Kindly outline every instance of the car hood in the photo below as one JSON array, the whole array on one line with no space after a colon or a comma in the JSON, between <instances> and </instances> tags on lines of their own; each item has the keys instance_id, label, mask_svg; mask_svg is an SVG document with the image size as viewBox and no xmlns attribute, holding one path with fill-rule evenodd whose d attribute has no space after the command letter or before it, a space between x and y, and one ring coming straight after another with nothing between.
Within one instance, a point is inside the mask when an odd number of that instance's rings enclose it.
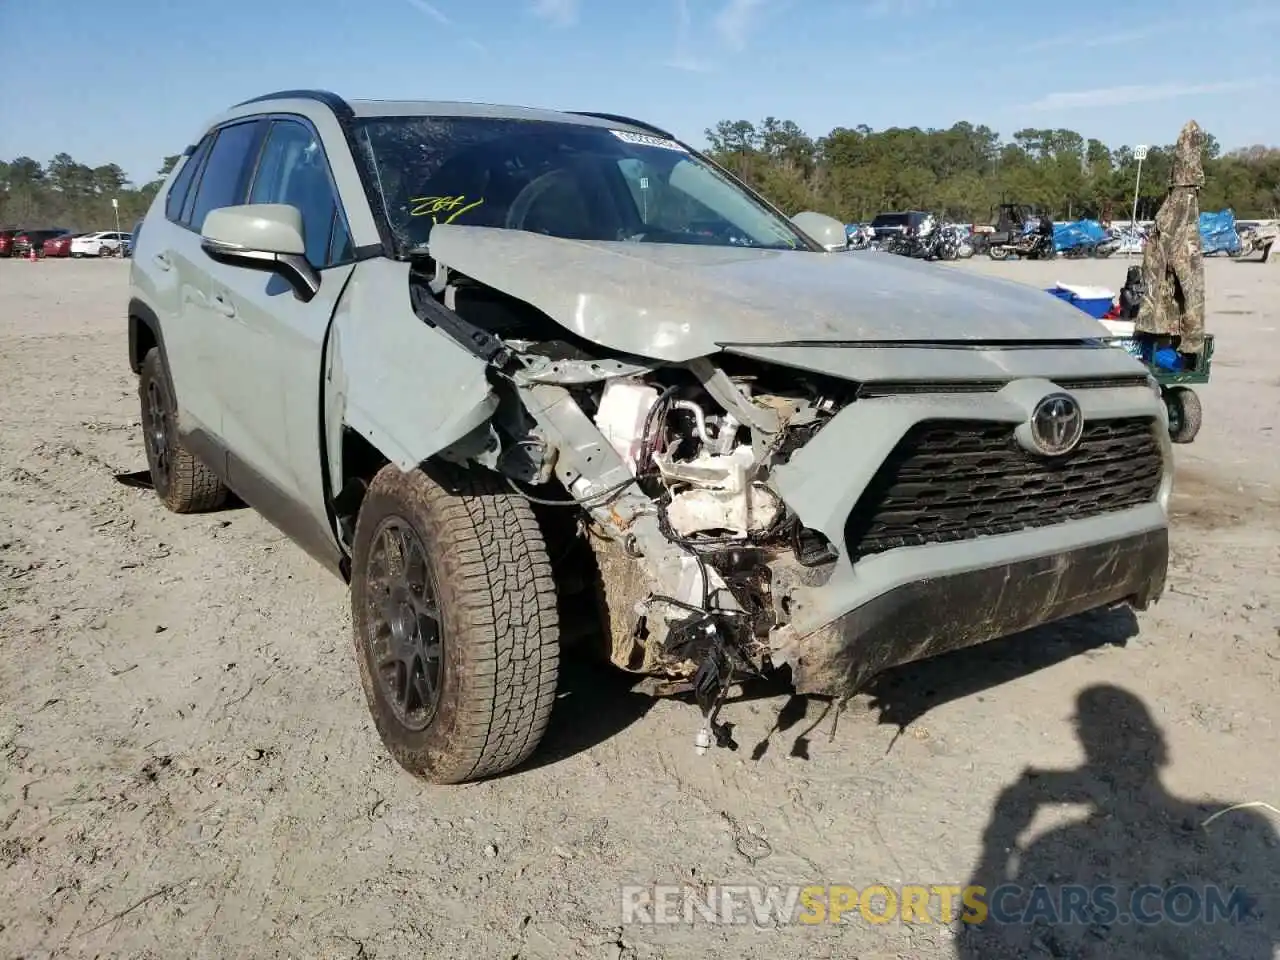
<instances>
[{"instance_id":1,"label":"car hood","mask_svg":"<svg viewBox=\"0 0 1280 960\"><path fill-rule=\"evenodd\" d=\"M432 258L474 279L535 306L575 334L610 349L675 363L716 352L726 345L917 342L984 343L1079 341L1106 336L1106 327L1083 312L1036 288L888 254L822 253L692 245L573 241L520 231L437 224L429 237Z\"/></svg>"}]
</instances>

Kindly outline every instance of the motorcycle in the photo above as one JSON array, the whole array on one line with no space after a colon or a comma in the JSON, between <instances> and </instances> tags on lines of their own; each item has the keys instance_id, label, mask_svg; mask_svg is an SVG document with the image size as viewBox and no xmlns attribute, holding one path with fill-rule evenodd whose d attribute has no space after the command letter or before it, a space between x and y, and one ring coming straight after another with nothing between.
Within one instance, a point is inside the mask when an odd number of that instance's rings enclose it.
<instances>
[{"instance_id":1,"label":"motorcycle","mask_svg":"<svg viewBox=\"0 0 1280 960\"><path fill-rule=\"evenodd\" d=\"M1257 252L1262 252L1261 262L1266 263L1269 259L1272 247L1280 237L1280 233L1274 225L1261 225L1245 228L1238 233L1241 241L1239 249L1229 254L1234 259L1242 259Z\"/></svg>"},{"instance_id":2,"label":"motorcycle","mask_svg":"<svg viewBox=\"0 0 1280 960\"><path fill-rule=\"evenodd\" d=\"M1106 242L1111 246L1111 252L1120 252L1128 254L1141 254L1144 250L1146 239L1146 231L1140 226L1126 226L1118 228L1112 228L1110 240Z\"/></svg>"},{"instance_id":3,"label":"motorcycle","mask_svg":"<svg viewBox=\"0 0 1280 960\"><path fill-rule=\"evenodd\" d=\"M907 231L895 238L897 242L892 244L892 252L917 259L931 260L938 259L956 259L958 243L952 231L939 225L938 218L929 213L913 230Z\"/></svg>"},{"instance_id":4,"label":"motorcycle","mask_svg":"<svg viewBox=\"0 0 1280 960\"><path fill-rule=\"evenodd\" d=\"M879 242L879 249L884 252L904 256L910 256L912 248L912 239L904 232L892 234Z\"/></svg>"},{"instance_id":5,"label":"motorcycle","mask_svg":"<svg viewBox=\"0 0 1280 960\"><path fill-rule=\"evenodd\" d=\"M1120 241L1114 238L1110 238L1101 241L1082 243L1060 250L1057 254L1066 259L1078 259L1093 258L1104 259L1109 257L1119 249Z\"/></svg>"},{"instance_id":6,"label":"motorcycle","mask_svg":"<svg viewBox=\"0 0 1280 960\"><path fill-rule=\"evenodd\" d=\"M1010 259L1054 259L1056 255L1052 221L1042 217L1039 223L1029 222L1022 233L1014 236L1004 242L991 244L988 249L988 256L995 261L1002 261Z\"/></svg>"},{"instance_id":7,"label":"motorcycle","mask_svg":"<svg viewBox=\"0 0 1280 960\"><path fill-rule=\"evenodd\" d=\"M971 229L966 225L950 223L944 226L943 230L946 236L948 252L954 251L954 256L944 256L943 259L969 259L974 255L975 251Z\"/></svg>"},{"instance_id":8,"label":"motorcycle","mask_svg":"<svg viewBox=\"0 0 1280 960\"><path fill-rule=\"evenodd\" d=\"M860 224L848 233L850 250L866 250L872 248L875 240L874 231L866 224Z\"/></svg>"}]
</instances>

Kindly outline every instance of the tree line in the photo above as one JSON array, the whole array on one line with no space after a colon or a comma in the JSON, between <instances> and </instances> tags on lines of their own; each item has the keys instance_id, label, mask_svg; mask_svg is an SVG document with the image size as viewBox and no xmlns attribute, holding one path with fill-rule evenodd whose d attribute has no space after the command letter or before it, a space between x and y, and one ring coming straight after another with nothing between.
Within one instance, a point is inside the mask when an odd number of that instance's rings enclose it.
<instances>
[{"instance_id":1,"label":"tree line","mask_svg":"<svg viewBox=\"0 0 1280 960\"><path fill-rule=\"evenodd\" d=\"M770 117L759 123L726 120L705 131L711 155L791 214L813 209L849 221L867 221L882 211L922 209L961 221L987 222L998 202L1030 204L1057 219L1127 219L1130 215L1138 163L1130 146L1114 148L1066 129L1022 129L1005 141L990 127L961 122L947 129L838 127L824 137L812 138L794 123ZM134 185L116 163L90 167L61 152L45 164L24 156L0 164L0 226L56 226L88 231L114 228L113 198L118 200L121 227L126 228L145 212L178 156L165 157L153 180ZM1255 146L1223 153L1211 134L1203 147L1206 182L1199 201L1202 211L1233 209L1237 218L1276 218L1280 212L1280 147ZM1139 218L1152 217L1164 196L1172 158L1172 145L1152 146L1142 164Z\"/></svg>"},{"instance_id":2,"label":"tree line","mask_svg":"<svg viewBox=\"0 0 1280 960\"><path fill-rule=\"evenodd\" d=\"M178 161L179 155L165 157L153 180L140 185L132 184L121 167L113 163L93 167L77 162L68 153L59 153L45 165L25 155L10 161L0 160L0 226L18 226L30 228L63 227L80 232L115 229L115 212L111 200L118 200L120 227L126 231L144 214L162 185L164 178Z\"/></svg>"},{"instance_id":3,"label":"tree line","mask_svg":"<svg viewBox=\"0 0 1280 960\"><path fill-rule=\"evenodd\" d=\"M792 215L803 210L824 211L847 222L866 221L883 211L928 210L962 222L989 222L994 205L1004 202L1028 204L1057 219L1127 220L1131 215L1138 164L1131 146L1115 148L1067 129L1021 129L1007 141L989 127L960 122L947 129L840 127L815 140L793 122L770 117L761 122L723 121L706 131L711 155ZM1203 149L1206 183L1199 200L1202 212L1232 208L1239 219L1275 219L1280 209L1280 148L1256 146L1223 153L1215 137L1208 135ZM1152 218L1164 197L1172 164L1173 145L1152 146L1142 163L1138 219Z\"/></svg>"}]
</instances>

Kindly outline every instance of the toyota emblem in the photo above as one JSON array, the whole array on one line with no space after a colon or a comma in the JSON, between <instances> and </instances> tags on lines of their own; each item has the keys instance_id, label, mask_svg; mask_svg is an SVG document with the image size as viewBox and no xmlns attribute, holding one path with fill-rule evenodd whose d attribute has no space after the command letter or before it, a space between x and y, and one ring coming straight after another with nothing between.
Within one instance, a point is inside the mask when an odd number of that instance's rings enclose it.
<instances>
[{"instance_id":1,"label":"toyota emblem","mask_svg":"<svg viewBox=\"0 0 1280 960\"><path fill-rule=\"evenodd\" d=\"M1076 447L1083 435L1084 419L1079 405L1073 397L1065 393L1055 393L1045 397L1036 405L1029 422L1031 440L1039 452L1049 456L1058 456L1068 453Z\"/></svg>"}]
</instances>

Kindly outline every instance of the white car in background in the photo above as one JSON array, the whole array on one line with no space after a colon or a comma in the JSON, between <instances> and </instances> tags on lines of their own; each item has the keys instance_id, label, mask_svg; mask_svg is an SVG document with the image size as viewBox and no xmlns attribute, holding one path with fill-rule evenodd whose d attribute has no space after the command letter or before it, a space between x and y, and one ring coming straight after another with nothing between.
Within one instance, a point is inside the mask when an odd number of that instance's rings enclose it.
<instances>
[{"instance_id":1,"label":"white car in background","mask_svg":"<svg viewBox=\"0 0 1280 960\"><path fill-rule=\"evenodd\" d=\"M123 245L131 239L130 234L121 232L98 232L83 235L73 238L70 245L70 255L77 258L88 256L112 256L119 255Z\"/></svg>"}]
</instances>

